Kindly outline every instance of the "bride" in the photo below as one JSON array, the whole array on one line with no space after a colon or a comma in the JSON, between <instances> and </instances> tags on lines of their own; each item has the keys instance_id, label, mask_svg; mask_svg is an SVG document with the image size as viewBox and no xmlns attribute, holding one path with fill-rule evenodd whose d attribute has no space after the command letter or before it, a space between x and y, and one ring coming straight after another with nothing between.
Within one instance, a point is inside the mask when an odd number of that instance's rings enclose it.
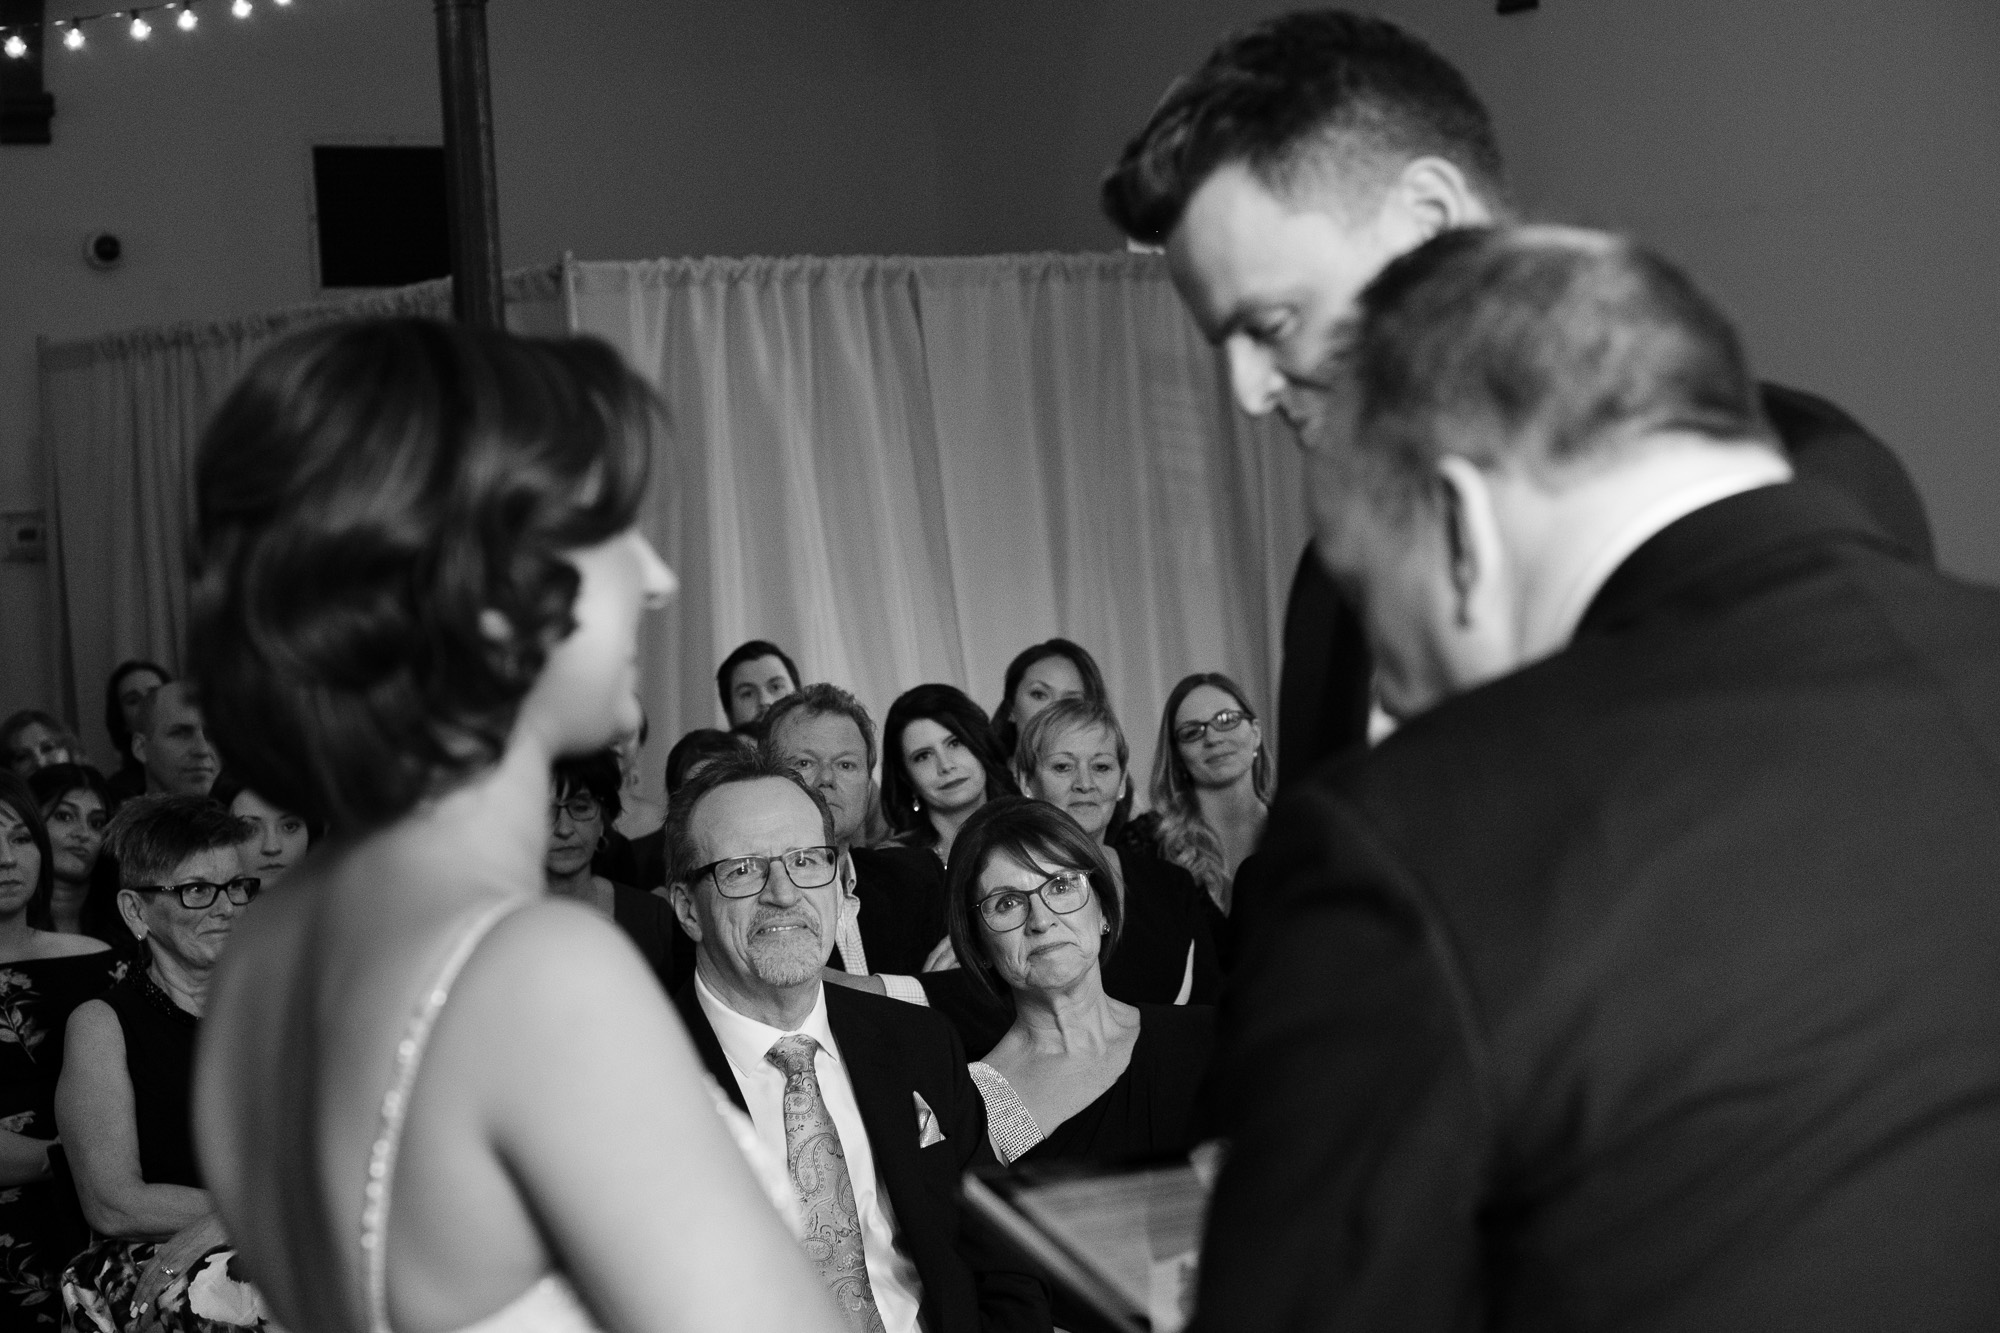
<instances>
[{"instance_id":1,"label":"bride","mask_svg":"<svg viewBox=\"0 0 2000 1333\"><path fill-rule=\"evenodd\" d=\"M198 1155L225 1227L273 1318L296 1333L443 1333L447 1330L836 1330L840 1319L719 1116L700 1062L647 967L609 918L541 893L554 758L601 748L638 725L635 640L641 614L669 597L674 577L633 525L660 420L657 402L606 346L585 340L528 340L414 320L342 325L300 334L263 355L225 402L200 445L189 658L211 736L243 783L332 833L240 922L211 993L195 1079Z\"/></svg>"}]
</instances>

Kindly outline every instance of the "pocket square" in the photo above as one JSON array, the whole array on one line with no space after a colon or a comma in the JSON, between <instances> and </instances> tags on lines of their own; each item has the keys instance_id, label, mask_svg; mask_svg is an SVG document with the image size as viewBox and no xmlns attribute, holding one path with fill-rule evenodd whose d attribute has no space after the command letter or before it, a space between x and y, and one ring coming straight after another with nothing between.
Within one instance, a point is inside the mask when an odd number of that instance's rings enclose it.
<instances>
[{"instance_id":1,"label":"pocket square","mask_svg":"<svg viewBox=\"0 0 2000 1333\"><path fill-rule=\"evenodd\" d=\"M920 1149L944 1142L946 1137L942 1130L934 1113L919 1091L913 1093L919 1139Z\"/></svg>"}]
</instances>

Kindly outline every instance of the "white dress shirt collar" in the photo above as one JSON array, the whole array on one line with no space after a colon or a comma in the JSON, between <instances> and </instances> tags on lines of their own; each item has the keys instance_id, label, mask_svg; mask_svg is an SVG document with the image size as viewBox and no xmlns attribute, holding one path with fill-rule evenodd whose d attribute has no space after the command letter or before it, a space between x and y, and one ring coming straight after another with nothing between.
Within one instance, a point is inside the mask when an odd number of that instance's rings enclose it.
<instances>
[{"instance_id":1,"label":"white dress shirt collar","mask_svg":"<svg viewBox=\"0 0 2000 1333\"><path fill-rule=\"evenodd\" d=\"M766 1065L766 1055L777 1041L796 1032L810 1036L836 1061L840 1060L839 1049L833 1037L827 1015L824 984L817 982L813 1006L800 1026L790 1030L774 1027L736 1012L711 989L697 971L695 982L698 1001L709 1022L725 1055L737 1069L756 1070Z\"/></svg>"}]
</instances>

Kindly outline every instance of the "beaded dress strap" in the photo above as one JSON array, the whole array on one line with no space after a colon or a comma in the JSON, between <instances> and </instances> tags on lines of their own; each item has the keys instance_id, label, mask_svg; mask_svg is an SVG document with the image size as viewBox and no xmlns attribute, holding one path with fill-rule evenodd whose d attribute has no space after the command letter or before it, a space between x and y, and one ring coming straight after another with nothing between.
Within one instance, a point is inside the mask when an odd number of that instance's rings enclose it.
<instances>
[{"instance_id":1,"label":"beaded dress strap","mask_svg":"<svg viewBox=\"0 0 2000 1333\"><path fill-rule=\"evenodd\" d=\"M410 1094L433 1026L460 972L486 934L506 915L534 900L523 898L500 903L484 911L457 941L412 1016L396 1049L393 1078L382 1100L378 1134L370 1150L361 1221L360 1243L363 1253L370 1333L392 1333L386 1306L386 1236L391 1184Z\"/></svg>"},{"instance_id":2,"label":"beaded dress strap","mask_svg":"<svg viewBox=\"0 0 2000 1333\"><path fill-rule=\"evenodd\" d=\"M1009 1081L995 1068L980 1060L968 1064L968 1071L987 1108L989 1142L1002 1165L1010 1166L1024 1154L1043 1141L1045 1135Z\"/></svg>"}]
</instances>

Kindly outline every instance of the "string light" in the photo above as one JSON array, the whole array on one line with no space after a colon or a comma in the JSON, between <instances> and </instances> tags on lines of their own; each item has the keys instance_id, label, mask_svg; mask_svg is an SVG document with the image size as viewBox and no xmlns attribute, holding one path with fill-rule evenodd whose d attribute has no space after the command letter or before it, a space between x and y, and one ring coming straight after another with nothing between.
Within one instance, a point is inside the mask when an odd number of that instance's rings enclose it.
<instances>
[{"instance_id":1,"label":"string light","mask_svg":"<svg viewBox=\"0 0 2000 1333\"><path fill-rule=\"evenodd\" d=\"M173 14L176 26L183 32L193 32L199 26L196 4L222 3L222 0L162 0L162 2L106 11L73 15L59 19L13 24L0 24L0 52L10 59L23 59L34 49L33 39L46 28L61 34L61 45L69 51L81 51L87 44L85 25L101 21L128 22L128 33L134 41L145 41L151 36L153 25L145 16L155 11L165 11ZM229 12L238 19L248 19L254 12L253 0L229 0ZM270 0L274 6L290 8L294 0Z\"/></svg>"}]
</instances>

